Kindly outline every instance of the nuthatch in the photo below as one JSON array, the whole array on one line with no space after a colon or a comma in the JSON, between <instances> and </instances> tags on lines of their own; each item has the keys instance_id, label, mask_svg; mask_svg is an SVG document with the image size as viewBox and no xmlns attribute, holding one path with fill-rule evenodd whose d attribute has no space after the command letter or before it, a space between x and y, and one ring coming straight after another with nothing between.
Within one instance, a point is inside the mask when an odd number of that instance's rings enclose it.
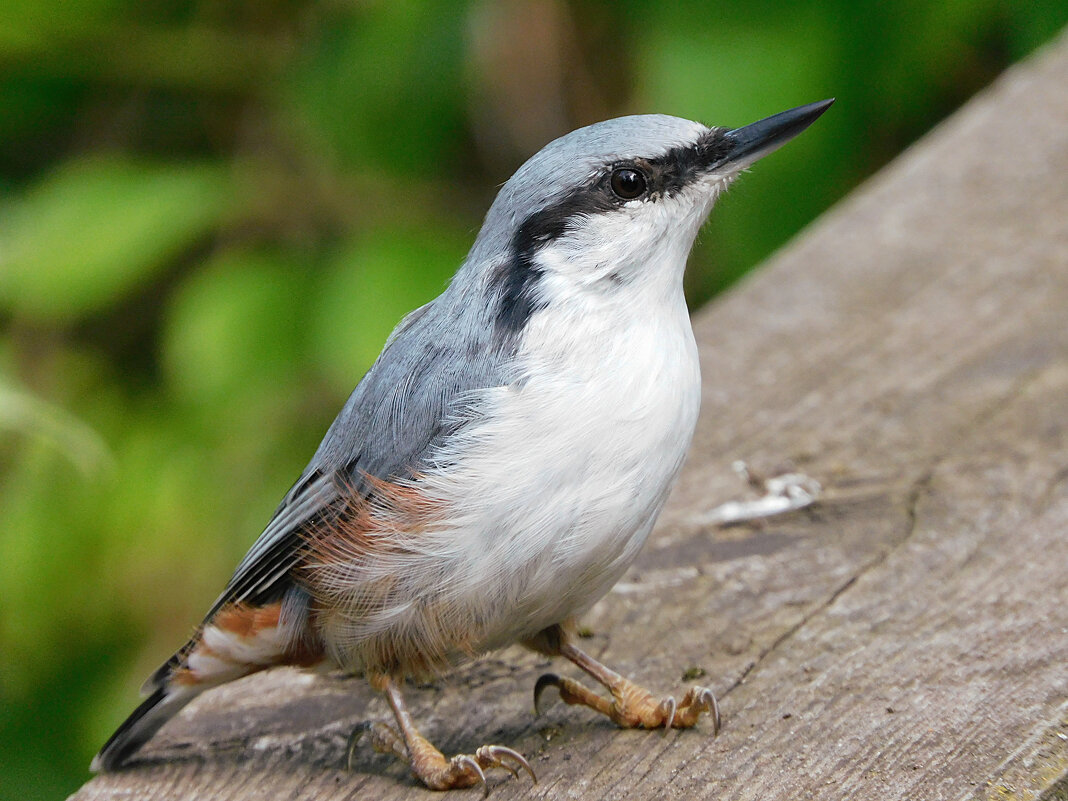
<instances>
[{"instance_id":1,"label":"nuthatch","mask_svg":"<svg viewBox=\"0 0 1068 801\"><path fill-rule=\"evenodd\" d=\"M275 665L329 666L364 675L391 705L397 726L372 726L373 744L406 760L422 783L437 790L483 784L487 768L533 771L519 752L494 744L448 759L418 733L398 688L404 677L435 675L480 654L518 642L550 656L563 656L611 692L610 701L571 679L543 675L535 693L554 685L567 703L588 705L623 726L688 728L707 712L718 729L718 707L710 690L694 686L679 699L657 697L592 659L574 644L573 621L609 591L641 549L681 468L698 418L700 366L681 283L688 253L716 198L744 168L806 129L833 100L798 107L733 131L662 115L629 116L591 125L551 142L522 166L500 191L469 254L444 293L402 320L190 641L153 674L144 687L149 696L118 729L93 761L93 771L117 769L190 699L209 688Z\"/></svg>"}]
</instances>

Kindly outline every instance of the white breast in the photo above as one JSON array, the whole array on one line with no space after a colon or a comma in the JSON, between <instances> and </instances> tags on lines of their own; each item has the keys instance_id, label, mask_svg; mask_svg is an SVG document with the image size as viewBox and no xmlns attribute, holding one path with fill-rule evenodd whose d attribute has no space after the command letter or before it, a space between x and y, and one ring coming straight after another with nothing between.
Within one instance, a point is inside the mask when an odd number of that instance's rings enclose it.
<instances>
[{"instance_id":1,"label":"white breast","mask_svg":"<svg viewBox=\"0 0 1068 801\"><path fill-rule=\"evenodd\" d=\"M447 596L464 608L481 632L479 650L506 644L584 610L609 590L636 555L649 532L685 457L697 418L700 390L697 352L680 287L649 304L627 296L628 288L576 295L532 316L516 363L519 371L514 384L494 389L481 399L485 415L440 456L441 468L424 477L431 493L450 502L457 514L439 542L439 566L451 565Z\"/></svg>"}]
</instances>

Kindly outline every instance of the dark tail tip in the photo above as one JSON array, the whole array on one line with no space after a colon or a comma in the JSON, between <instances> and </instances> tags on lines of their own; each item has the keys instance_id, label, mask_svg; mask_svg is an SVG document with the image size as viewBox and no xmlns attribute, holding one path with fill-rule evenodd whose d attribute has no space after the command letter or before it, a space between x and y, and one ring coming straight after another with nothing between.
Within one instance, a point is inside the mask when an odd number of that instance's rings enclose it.
<instances>
[{"instance_id":1,"label":"dark tail tip","mask_svg":"<svg viewBox=\"0 0 1068 801\"><path fill-rule=\"evenodd\" d=\"M191 688L164 687L158 688L136 708L132 714L123 722L94 758L90 766L92 773L116 771L175 714L198 694L198 690Z\"/></svg>"}]
</instances>

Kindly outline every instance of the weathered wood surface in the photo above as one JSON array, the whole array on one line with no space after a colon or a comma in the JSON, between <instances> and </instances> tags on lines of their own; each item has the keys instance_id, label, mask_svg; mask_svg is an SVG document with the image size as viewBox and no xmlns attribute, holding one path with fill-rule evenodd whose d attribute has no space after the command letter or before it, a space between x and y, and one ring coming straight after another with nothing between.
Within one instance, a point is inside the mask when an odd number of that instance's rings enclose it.
<instances>
[{"instance_id":1,"label":"weathered wood surface","mask_svg":"<svg viewBox=\"0 0 1068 801\"><path fill-rule=\"evenodd\" d=\"M532 715L530 690L548 663L519 649L504 652L407 695L424 732L448 752L468 751L487 741L510 744L531 757L541 783L494 774L494 798L939 799L1068 798L1068 38L1002 79L820 222L752 278L696 318L706 386L702 420L689 466L650 544L624 581L589 616L592 652L653 688L676 691L697 667L722 700L725 728L714 740L708 727L673 733L621 731L589 712L557 704L539 719ZM346 735L362 721L387 717L385 705L363 684L278 670L208 694L165 729L128 771L91 780L76 799L429 798L401 765L361 747L352 772L345 770ZM816 508L759 524L715 531L693 523L694 515L746 492L729 467L738 458L765 472L792 465L824 483L827 492Z\"/></svg>"}]
</instances>

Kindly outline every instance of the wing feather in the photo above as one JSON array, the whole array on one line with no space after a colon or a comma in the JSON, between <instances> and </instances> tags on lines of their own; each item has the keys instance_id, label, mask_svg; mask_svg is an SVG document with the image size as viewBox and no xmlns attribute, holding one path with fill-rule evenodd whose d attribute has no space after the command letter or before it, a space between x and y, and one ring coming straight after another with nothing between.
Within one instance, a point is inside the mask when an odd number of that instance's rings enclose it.
<instances>
[{"instance_id":1,"label":"wing feather","mask_svg":"<svg viewBox=\"0 0 1068 801\"><path fill-rule=\"evenodd\" d=\"M454 289L455 283L438 298L406 316L390 336L381 355L351 395L296 484L289 491L262 532L237 567L226 588L206 616L208 620L224 605L236 602L261 603L278 599L292 583L291 570L300 562L307 532L330 516L352 491L367 494L366 476L387 480L412 477L436 442L456 428L458 419L471 420L465 409L478 389L499 385L504 379L505 353L493 339L493 326L484 318L491 304L485 297L467 297Z\"/></svg>"}]
</instances>

